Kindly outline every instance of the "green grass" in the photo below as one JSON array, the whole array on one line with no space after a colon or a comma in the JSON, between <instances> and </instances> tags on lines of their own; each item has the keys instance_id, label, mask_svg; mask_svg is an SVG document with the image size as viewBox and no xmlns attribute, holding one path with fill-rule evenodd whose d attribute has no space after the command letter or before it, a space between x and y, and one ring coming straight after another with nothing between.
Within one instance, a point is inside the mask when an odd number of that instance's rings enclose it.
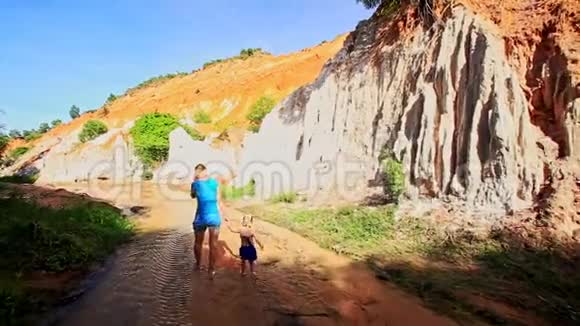
<instances>
[{"instance_id":1,"label":"green grass","mask_svg":"<svg viewBox=\"0 0 580 326\"><path fill-rule=\"evenodd\" d=\"M16 175L6 176L0 177L0 182L12 183L17 184L34 184L38 178L38 174L33 174L35 175Z\"/></svg>"},{"instance_id":2,"label":"green grass","mask_svg":"<svg viewBox=\"0 0 580 326\"><path fill-rule=\"evenodd\" d=\"M33 132L27 133L24 137L25 141L29 142L33 141L42 137L42 133L41 133L34 131Z\"/></svg>"},{"instance_id":3,"label":"green grass","mask_svg":"<svg viewBox=\"0 0 580 326\"><path fill-rule=\"evenodd\" d=\"M549 248L529 248L514 236L493 234L488 237L478 237L466 231L455 231L452 236L439 226L420 219L408 217L394 220L395 206L374 207L353 207L308 209L286 204L270 204L248 207L244 210L265 220L297 232L324 247L356 259L363 260L374 270L379 278L392 282L421 299L428 307L464 322L482 322L492 324L509 324L515 322L488 307L465 299L466 295L485 298L504 305L540 316L541 320L560 325L577 324L580 319L580 255L577 247L572 254L557 245Z\"/></svg>"},{"instance_id":4,"label":"green grass","mask_svg":"<svg viewBox=\"0 0 580 326\"><path fill-rule=\"evenodd\" d=\"M250 125L248 130L255 133L259 131L262 122L266 115L272 111L276 104L276 102L273 98L266 96L262 96L251 106L249 112L246 117L250 121Z\"/></svg>"},{"instance_id":5,"label":"green grass","mask_svg":"<svg viewBox=\"0 0 580 326\"><path fill-rule=\"evenodd\" d=\"M13 149L8 155L11 159L16 160L22 156L23 155L27 153L30 149L29 147L18 147L14 149Z\"/></svg>"},{"instance_id":6,"label":"green grass","mask_svg":"<svg viewBox=\"0 0 580 326\"><path fill-rule=\"evenodd\" d=\"M269 200L274 203L294 203L298 198L298 196L296 192L286 192L275 195Z\"/></svg>"},{"instance_id":7,"label":"green grass","mask_svg":"<svg viewBox=\"0 0 580 326\"><path fill-rule=\"evenodd\" d=\"M275 205L270 209L264 211L258 207L248 208L250 212L266 220L294 231L320 244L322 247L353 256L361 257L384 241L391 238L394 233L394 207L388 207L371 209L356 207L350 207L319 209L289 209Z\"/></svg>"},{"instance_id":8,"label":"green grass","mask_svg":"<svg viewBox=\"0 0 580 326\"><path fill-rule=\"evenodd\" d=\"M245 197L253 197L255 194L255 181L251 181L243 187L237 187L229 185L224 185L220 186L222 198L225 200L232 201L241 199Z\"/></svg>"},{"instance_id":9,"label":"green grass","mask_svg":"<svg viewBox=\"0 0 580 326\"><path fill-rule=\"evenodd\" d=\"M0 199L0 250L2 254L0 258L0 321L7 325L19 324L25 316L40 309L51 302L38 302L39 294L19 284L23 276L30 272L42 271L52 273L86 269L89 265L106 257L121 243L127 240L132 235L132 224L122 217L118 211L111 207L96 203L59 210L42 207L18 198Z\"/></svg>"},{"instance_id":10,"label":"green grass","mask_svg":"<svg viewBox=\"0 0 580 326\"><path fill-rule=\"evenodd\" d=\"M260 48L248 48L246 49L242 49L239 54L239 55L228 58L222 59L217 59L211 60L205 63L204 62L203 68L205 69L219 63L221 63L234 60L245 60L259 54L270 54Z\"/></svg>"},{"instance_id":11,"label":"green grass","mask_svg":"<svg viewBox=\"0 0 580 326\"><path fill-rule=\"evenodd\" d=\"M197 111L194 116L194 121L197 123L203 124L207 123L211 123L212 121L208 113L202 110L198 111Z\"/></svg>"},{"instance_id":12,"label":"green grass","mask_svg":"<svg viewBox=\"0 0 580 326\"><path fill-rule=\"evenodd\" d=\"M163 82L179 77L183 77L188 75L188 73L184 72L178 72L174 73L171 73L163 75L156 76L142 82L138 85L134 87L127 90L126 94L136 90L146 88L157 84Z\"/></svg>"}]
</instances>

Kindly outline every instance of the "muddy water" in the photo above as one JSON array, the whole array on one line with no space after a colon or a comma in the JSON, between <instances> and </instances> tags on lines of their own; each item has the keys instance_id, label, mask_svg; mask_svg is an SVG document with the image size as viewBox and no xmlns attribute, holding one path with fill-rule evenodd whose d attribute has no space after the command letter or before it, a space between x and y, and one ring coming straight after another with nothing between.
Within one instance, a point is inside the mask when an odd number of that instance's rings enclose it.
<instances>
[{"instance_id":1,"label":"muddy water","mask_svg":"<svg viewBox=\"0 0 580 326\"><path fill-rule=\"evenodd\" d=\"M266 248L259 253L258 277L240 277L236 255L239 239L223 227L219 244L218 275L211 281L204 271L195 272L193 268L191 218L194 207L186 192L179 190L171 195L154 187L143 188L139 196L132 196L129 188L119 191L108 188L87 190L77 186L68 189L87 192L91 195L115 201L122 205L142 205L151 207L150 214L140 221L140 231L136 239L119 251L96 286L68 308L57 324L62 325L265 325L452 325L452 321L437 315L421 306L416 299L408 297L397 289L377 280L364 267L322 249L313 243L287 230L260 221L256 223L257 234ZM239 224L240 213L230 209L228 215L234 228ZM204 252L207 257L207 242Z\"/></svg>"}]
</instances>

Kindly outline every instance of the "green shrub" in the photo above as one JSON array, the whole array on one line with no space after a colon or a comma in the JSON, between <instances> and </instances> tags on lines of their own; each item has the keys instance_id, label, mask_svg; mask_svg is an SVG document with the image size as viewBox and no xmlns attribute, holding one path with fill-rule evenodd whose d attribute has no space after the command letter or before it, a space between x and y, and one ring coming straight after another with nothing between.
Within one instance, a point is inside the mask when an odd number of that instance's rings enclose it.
<instances>
[{"instance_id":1,"label":"green shrub","mask_svg":"<svg viewBox=\"0 0 580 326\"><path fill-rule=\"evenodd\" d=\"M10 141L10 137L6 135L0 135L0 151L1 151L8 145Z\"/></svg>"},{"instance_id":2,"label":"green shrub","mask_svg":"<svg viewBox=\"0 0 580 326\"><path fill-rule=\"evenodd\" d=\"M248 128L249 131L253 133L258 133L260 129L260 125L252 124L250 124Z\"/></svg>"},{"instance_id":3,"label":"green shrub","mask_svg":"<svg viewBox=\"0 0 580 326\"><path fill-rule=\"evenodd\" d=\"M242 49L238 57L239 58L244 60L248 58L258 54L265 53L261 48L248 48L246 49Z\"/></svg>"},{"instance_id":4,"label":"green shrub","mask_svg":"<svg viewBox=\"0 0 580 326\"><path fill-rule=\"evenodd\" d=\"M224 185L220 186L221 190L221 194L223 199L233 201L231 200L236 200L240 199L244 197L251 197L255 196L255 181L251 180L249 183L244 186L239 188L234 186Z\"/></svg>"},{"instance_id":5,"label":"green shrub","mask_svg":"<svg viewBox=\"0 0 580 326\"><path fill-rule=\"evenodd\" d=\"M272 97L263 96L256 101L250 108L250 112L247 114L246 118L250 121L250 125L249 130L253 132L259 131L260 126L262 122L266 115L272 111L276 104L276 102Z\"/></svg>"},{"instance_id":6,"label":"green shrub","mask_svg":"<svg viewBox=\"0 0 580 326\"><path fill-rule=\"evenodd\" d=\"M209 114L202 110L198 111L197 111L194 116L194 121L197 123L210 123L212 122L210 117Z\"/></svg>"},{"instance_id":7,"label":"green shrub","mask_svg":"<svg viewBox=\"0 0 580 326\"><path fill-rule=\"evenodd\" d=\"M221 63L227 60L221 59L216 59L214 60L209 61L205 63L204 63L203 67L204 69L216 64Z\"/></svg>"},{"instance_id":8,"label":"green shrub","mask_svg":"<svg viewBox=\"0 0 580 326\"><path fill-rule=\"evenodd\" d=\"M28 147L18 147L14 149L9 153L9 157L15 160L16 160L29 151L31 149Z\"/></svg>"},{"instance_id":9,"label":"green shrub","mask_svg":"<svg viewBox=\"0 0 580 326\"><path fill-rule=\"evenodd\" d=\"M167 160L169 149L169 135L172 131L181 126L194 140L202 140L203 138L196 130L186 125L181 125L174 115L158 112L144 115L137 120L130 131L132 137L134 141L135 149L137 155L144 164L151 166Z\"/></svg>"},{"instance_id":10,"label":"green shrub","mask_svg":"<svg viewBox=\"0 0 580 326\"><path fill-rule=\"evenodd\" d=\"M42 134L34 130L31 131L27 131L25 136L24 134L24 137L25 141L30 142L40 138L41 136L42 138Z\"/></svg>"},{"instance_id":11,"label":"green shrub","mask_svg":"<svg viewBox=\"0 0 580 326\"><path fill-rule=\"evenodd\" d=\"M101 121L97 120L90 120L85 123L81 132L78 137L81 142L84 143L88 141L92 140L103 134L107 132L108 130L107 126Z\"/></svg>"},{"instance_id":12,"label":"green shrub","mask_svg":"<svg viewBox=\"0 0 580 326\"><path fill-rule=\"evenodd\" d=\"M56 119L51 122L52 127L56 127L62 124L62 120L58 119Z\"/></svg>"},{"instance_id":13,"label":"green shrub","mask_svg":"<svg viewBox=\"0 0 580 326\"><path fill-rule=\"evenodd\" d=\"M285 192L277 195L271 198L272 203L293 203L297 200L298 196L296 192Z\"/></svg>"},{"instance_id":14,"label":"green shrub","mask_svg":"<svg viewBox=\"0 0 580 326\"><path fill-rule=\"evenodd\" d=\"M392 158L389 157L382 160L382 166L384 181L384 193L394 200L397 201L399 197L403 192L405 188L405 176L403 167L402 163Z\"/></svg>"}]
</instances>

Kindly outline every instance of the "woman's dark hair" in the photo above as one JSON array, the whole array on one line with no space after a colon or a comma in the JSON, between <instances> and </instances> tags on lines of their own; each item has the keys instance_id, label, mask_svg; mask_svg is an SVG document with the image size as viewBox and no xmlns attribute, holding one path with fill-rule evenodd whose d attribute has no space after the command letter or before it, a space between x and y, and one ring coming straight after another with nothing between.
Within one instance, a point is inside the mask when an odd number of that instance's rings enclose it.
<instances>
[{"instance_id":1,"label":"woman's dark hair","mask_svg":"<svg viewBox=\"0 0 580 326\"><path fill-rule=\"evenodd\" d=\"M200 163L195 166L195 177L197 178L203 172L207 170L206 166L205 165Z\"/></svg>"}]
</instances>

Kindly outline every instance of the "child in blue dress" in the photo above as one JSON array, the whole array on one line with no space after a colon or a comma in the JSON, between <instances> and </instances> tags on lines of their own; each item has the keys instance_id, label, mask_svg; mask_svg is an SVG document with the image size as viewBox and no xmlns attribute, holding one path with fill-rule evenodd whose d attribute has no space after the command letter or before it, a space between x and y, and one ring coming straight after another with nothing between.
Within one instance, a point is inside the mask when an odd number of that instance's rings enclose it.
<instances>
[{"instance_id":1,"label":"child in blue dress","mask_svg":"<svg viewBox=\"0 0 580 326\"><path fill-rule=\"evenodd\" d=\"M263 251L264 248L263 245L256 237L253 230L253 216L247 215L242 217L242 226L238 231L234 230L228 225L231 232L240 234L241 245L239 251L241 262L241 275L244 276L246 275L246 263L249 263L250 272L254 277L256 274L254 268L257 257L257 252L254 243L255 241Z\"/></svg>"}]
</instances>

